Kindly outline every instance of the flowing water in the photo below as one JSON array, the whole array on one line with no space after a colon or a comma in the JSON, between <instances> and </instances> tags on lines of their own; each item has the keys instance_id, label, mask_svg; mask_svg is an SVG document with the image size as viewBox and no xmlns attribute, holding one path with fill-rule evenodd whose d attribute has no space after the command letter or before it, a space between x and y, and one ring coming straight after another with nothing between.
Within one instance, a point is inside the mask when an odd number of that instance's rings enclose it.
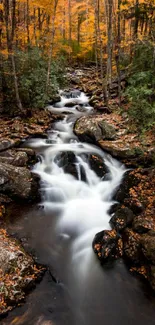
<instances>
[{"instance_id":1,"label":"flowing water","mask_svg":"<svg viewBox=\"0 0 155 325\"><path fill-rule=\"evenodd\" d=\"M27 299L27 303L20 309L13 311L3 324L25 324L86 325L117 325L126 324L136 325L138 320L141 324L154 324L153 316L155 316L154 299L144 295L139 281L130 275L121 261L116 262L114 266L102 268L94 255L92 248L92 242L96 233L104 229L110 229L109 222L109 210L113 203L112 198L122 179L125 169L123 165L97 147L90 144L79 142L73 131L73 127L76 120L79 116L93 114L93 109L89 106L87 96L81 93L73 98L68 98L62 94L61 101L53 107L49 105L48 109L56 113L66 113L64 119L57 122L48 133L48 140L34 139L28 144L38 152L40 159L34 168L34 172L40 175L41 180L42 208L37 211L32 209L31 213L26 213L23 220L19 220L10 228L17 232L20 238L28 237L28 246L33 248L38 257L38 261L49 265L49 271L35 291ZM106 166L106 174L100 175L91 168L90 156L99 157L100 161ZM71 172L67 166L68 162L72 165ZM70 107L73 100L75 105Z\"/></svg>"}]
</instances>

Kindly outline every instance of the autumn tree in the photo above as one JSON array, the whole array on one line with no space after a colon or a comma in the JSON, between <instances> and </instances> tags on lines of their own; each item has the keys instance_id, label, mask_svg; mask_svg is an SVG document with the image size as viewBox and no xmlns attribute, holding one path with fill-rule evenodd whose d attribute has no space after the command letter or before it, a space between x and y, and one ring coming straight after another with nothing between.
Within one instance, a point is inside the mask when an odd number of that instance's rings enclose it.
<instances>
[{"instance_id":1,"label":"autumn tree","mask_svg":"<svg viewBox=\"0 0 155 325\"><path fill-rule=\"evenodd\" d=\"M10 0L4 0L3 5L4 3L4 17L6 32L7 45L8 53L8 58L11 64L11 70L13 75L14 81L14 85L16 97L17 106L21 113L22 112L23 114L23 109L19 94L18 83L16 68L15 60L14 55L14 39L15 35L16 19L16 0L8 1Z\"/></svg>"}]
</instances>

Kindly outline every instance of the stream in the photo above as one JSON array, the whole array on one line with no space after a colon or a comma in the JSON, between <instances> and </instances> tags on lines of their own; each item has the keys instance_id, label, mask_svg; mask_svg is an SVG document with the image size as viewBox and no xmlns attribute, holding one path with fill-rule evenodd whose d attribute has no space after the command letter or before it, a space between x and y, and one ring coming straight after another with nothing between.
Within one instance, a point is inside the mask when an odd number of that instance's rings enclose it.
<instances>
[{"instance_id":1,"label":"stream","mask_svg":"<svg viewBox=\"0 0 155 325\"><path fill-rule=\"evenodd\" d=\"M149 293L144 284L138 279L130 274L122 260L118 260L112 265L101 267L92 249L92 242L96 233L105 229L110 229L109 220L109 210L114 203L113 196L121 181L126 169L122 164L94 145L80 142L73 132L74 123L80 116L93 114L93 109L88 103L89 99L85 94L74 90L70 95L61 93L61 101L47 108L56 114L66 113L63 119L56 122L48 134L48 139L33 139L27 144L36 150L40 161L34 166L33 171L39 175L41 179L40 187L42 198L41 205L29 208L18 206L14 212L18 216L12 221L8 222L9 232L20 238L27 250L35 255L37 262L48 265L48 270L39 285L27 296L26 303L10 312L8 317L2 321L2 324L32 325L121 325L137 325L138 321L142 325L153 325L155 317L155 299ZM92 168L92 160L95 155L102 162L106 172L101 175L101 171Z\"/></svg>"}]
</instances>

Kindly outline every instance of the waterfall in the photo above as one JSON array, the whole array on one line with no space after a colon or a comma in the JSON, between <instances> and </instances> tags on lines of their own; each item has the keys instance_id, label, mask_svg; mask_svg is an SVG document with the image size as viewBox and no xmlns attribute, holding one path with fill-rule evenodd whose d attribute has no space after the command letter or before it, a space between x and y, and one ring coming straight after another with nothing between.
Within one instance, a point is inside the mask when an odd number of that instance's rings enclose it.
<instances>
[{"instance_id":1,"label":"waterfall","mask_svg":"<svg viewBox=\"0 0 155 325\"><path fill-rule=\"evenodd\" d=\"M35 139L31 140L31 147L36 148L41 148L40 153L40 161L34 166L34 172L40 175L41 181L41 190L44 209L51 214L51 218L56 214L56 220L54 226L54 233L59 243L55 249L55 254L60 260L66 246L70 257L66 260L67 266L67 285L72 295L76 295L76 309L80 309L83 294L88 284L88 271L96 261L92 249L92 242L96 233L105 229L110 229L108 211L113 203L112 198L114 192L121 182L125 169L123 165L94 145L80 142L73 132L73 127L77 118L84 115L93 113L93 109L88 103L89 99L84 93L80 93L76 98L66 98L62 92L61 101L53 106L47 108L54 113L59 114L65 114L63 119L55 122L54 126L48 133L48 139ZM97 155L106 166L108 171L108 177L104 176L100 177L97 175L96 171L92 169L89 161L90 155ZM73 165L74 173L70 173L68 163ZM63 271L66 266L64 262ZM98 264L98 271L94 272L100 272ZM71 105L72 101L75 106ZM80 320L81 325L83 320ZM79 107L82 108L80 112Z\"/></svg>"}]
</instances>

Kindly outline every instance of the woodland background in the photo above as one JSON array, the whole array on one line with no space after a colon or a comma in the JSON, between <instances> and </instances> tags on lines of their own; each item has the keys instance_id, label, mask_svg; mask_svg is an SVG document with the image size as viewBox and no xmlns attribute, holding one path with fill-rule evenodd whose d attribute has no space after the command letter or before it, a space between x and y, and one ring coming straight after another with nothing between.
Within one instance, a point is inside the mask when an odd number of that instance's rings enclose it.
<instances>
[{"instance_id":1,"label":"woodland background","mask_svg":"<svg viewBox=\"0 0 155 325\"><path fill-rule=\"evenodd\" d=\"M0 0L0 111L5 114L17 114L26 115L29 107L43 108L45 105L65 82L64 73L66 66L96 66L96 75L102 86L105 103L108 107L110 96L110 88L113 77L118 77L118 91L119 105L122 106L122 96L128 100L130 106L129 113L143 128L148 128L154 124L155 110L155 0L84 0ZM122 76L125 72L127 87L124 93L122 93Z\"/></svg>"}]
</instances>

